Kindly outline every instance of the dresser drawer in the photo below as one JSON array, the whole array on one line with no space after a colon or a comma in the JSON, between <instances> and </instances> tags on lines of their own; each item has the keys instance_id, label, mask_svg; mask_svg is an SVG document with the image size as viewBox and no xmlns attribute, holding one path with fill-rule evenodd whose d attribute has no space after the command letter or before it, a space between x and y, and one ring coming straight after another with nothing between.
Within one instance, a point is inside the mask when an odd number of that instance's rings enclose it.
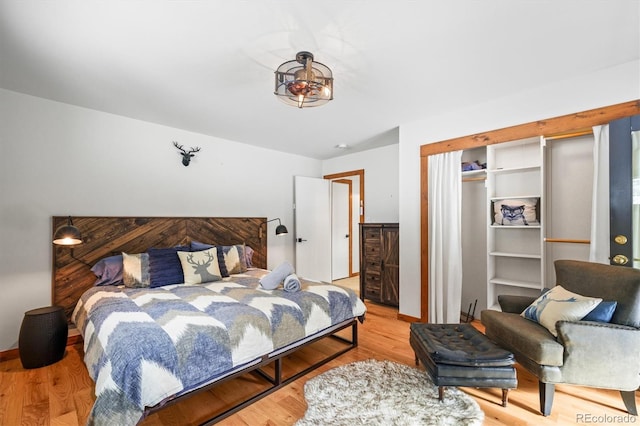
<instances>
[{"instance_id":1,"label":"dresser drawer","mask_svg":"<svg viewBox=\"0 0 640 426\"><path fill-rule=\"evenodd\" d=\"M381 270L381 263L379 258L374 258L374 259L367 257L364 261L364 262L363 266L364 272L376 272L379 274Z\"/></svg>"},{"instance_id":2,"label":"dresser drawer","mask_svg":"<svg viewBox=\"0 0 640 426\"><path fill-rule=\"evenodd\" d=\"M364 247L364 251L363 255L366 260L375 260L379 261L380 259L381 246L378 244L369 243L365 242Z\"/></svg>"},{"instance_id":3,"label":"dresser drawer","mask_svg":"<svg viewBox=\"0 0 640 426\"><path fill-rule=\"evenodd\" d=\"M380 229L378 228L372 229L366 228L364 229L363 230L363 238L366 243L369 240L374 240L379 241L381 233Z\"/></svg>"},{"instance_id":4,"label":"dresser drawer","mask_svg":"<svg viewBox=\"0 0 640 426\"><path fill-rule=\"evenodd\" d=\"M372 300L376 302L380 302L381 300L381 292L379 287L377 288L365 288L364 296L367 300L368 299Z\"/></svg>"},{"instance_id":5,"label":"dresser drawer","mask_svg":"<svg viewBox=\"0 0 640 426\"><path fill-rule=\"evenodd\" d=\"M376 274L366 274L364 281L364 297L370 299L377 301L380 301L381 297L381 284L380 275Z\"/></svg>"},{"instance_id":6,"label":"dresser drawer","mask_svg":"<svg viewBox=\"0 0 640 426\"><path fill-rule=\"evenodd\" d=\"M366 272L365 275L364 282L365 288L375 288L380 289L381 281L381 274L377 273Z\"/></svg>"}]
</instances>

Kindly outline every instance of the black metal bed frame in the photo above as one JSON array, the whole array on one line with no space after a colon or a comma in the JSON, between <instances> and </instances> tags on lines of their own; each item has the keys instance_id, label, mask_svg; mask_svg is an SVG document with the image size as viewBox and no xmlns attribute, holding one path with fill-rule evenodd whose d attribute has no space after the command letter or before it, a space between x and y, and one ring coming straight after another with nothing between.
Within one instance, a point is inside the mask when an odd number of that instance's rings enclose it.
<instances>
[{"instance_id":1,"label":"black metal bed frame","mask_svg":"<svg viewBox=\"0 0 640 426\"><path fill-rule=\"evenodd\" d=\"M146 407L143 418L194 395L209 390L218 385L252 372L269 382L271 386L204 421L201 425L212 425L232 415L255 402L267 396L303 376L343 354L358 346L357 318L353 318L329 333L319 335L300 345L279 353L274 356L265 355L260 362L238 371L208 385L167 401L162 402L154 407ZM282 364L284 358L302 348L312 344L324 338L331 338L347 344L347 346L287 378L282 378ZM335 334L340 331L351 326L351 340ZM274 362L274 375L272 376L265 372L262 368Z\"/></svg>"}]
</instances>

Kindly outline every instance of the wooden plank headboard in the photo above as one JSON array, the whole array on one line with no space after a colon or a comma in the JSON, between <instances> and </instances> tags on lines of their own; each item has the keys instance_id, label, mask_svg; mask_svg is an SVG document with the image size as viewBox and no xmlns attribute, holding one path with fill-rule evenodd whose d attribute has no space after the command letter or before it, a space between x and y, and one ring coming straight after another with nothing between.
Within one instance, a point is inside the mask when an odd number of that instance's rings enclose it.
<instances>
[{"instance_id":1,"label":"wooden plank headboard","mask_svg":"<svg viewBox=\"0 0 640 426\"><path fill-rule=\"evenodd\" d=\"M160 248L181 245L187 245L192 241L222 245L246 244L254 250L253 265L260 268L267 268L267 246L266 227L261 227L268 219L259 217L219 218L189 217L73 217L73 223L82 233L83 243L72 249L61 246L54 246L53 253L52 284L52 300L54 305L62 306L69 320L77 302L84 291L93 286L96 279L89 266L103 258L124 252L131 253L140 253L154 247ZM67 222L68 216L53 216L52 232Z\"/></svg>"}]
</instances>

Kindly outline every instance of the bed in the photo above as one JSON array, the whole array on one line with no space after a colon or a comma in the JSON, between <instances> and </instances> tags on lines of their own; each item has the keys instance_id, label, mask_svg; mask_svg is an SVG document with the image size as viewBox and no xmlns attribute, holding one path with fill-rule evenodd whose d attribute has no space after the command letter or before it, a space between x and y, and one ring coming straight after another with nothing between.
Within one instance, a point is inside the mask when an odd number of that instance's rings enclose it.
<instances>
[{"instance_id":1,"label":"bed","mask_svg":"<svg viewBox=\"0 0 640 426\"><path fill-rule=\"evenodd\" d=\"M266 269L266 218L95 218L74 218L74 224L81 229L87 242L69 254L69 249L56 248L54 255L54 303L58 281L69 284L68 274L76 276L74 292L80 293L71 307L69 289L63 286L65 297L58 296L57 304L65 302L71 324L75 324L84 341L85 361L89 374L95 383L96 400L87 424L136 424L147 415L211 387L253 371L270 384L266 389L212 416L205 423L215 422L278 389L357 345L357 320L363 320L366 309L361 300L350 290L329 284L300 280L299 291L286 291L281 285L271 291L263 288L258 281L275 273ZM284 377L282 363L289 356L308 344L331 337L344 343L344 347L297 373ZM106 259L115 257L122 256L126 284L93 285L101 281L96 275L80 278L77 262L86 270L92 263L94 268ZM182 268L181 282L165 279L153 281L152 277L161 269L153 251L174 252L169 262L175 272L176 257ZM109 237L101 243L91 237L93 230L110 228L123 235ZM167 220L173 225L171 243L157 240L167 236ZM189 231L179 231L182 220L196 223ZM352 336L346 339L336 333L349 328ZM54 228L66 218L54 218ZM145 268L145 254L148 275L141 273ZM250 246L254 256L248 257ZM140 226L121 226L136 223Z\"/></svg>"}]
</instances>

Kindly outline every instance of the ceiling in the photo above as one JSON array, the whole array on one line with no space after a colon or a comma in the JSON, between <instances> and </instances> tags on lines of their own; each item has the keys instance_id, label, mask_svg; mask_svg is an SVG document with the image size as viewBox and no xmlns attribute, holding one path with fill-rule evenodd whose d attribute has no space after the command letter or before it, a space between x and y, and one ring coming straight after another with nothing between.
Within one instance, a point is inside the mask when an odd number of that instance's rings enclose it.
<instances>
[{"instance_id":1,"label":"ceiling","mask_svg":"<svg viewBox=\"0 0 640 426\"><path fill-rule=\"evenodd\" d=\"M398 125L464 107L639 59L640 55L640 2L636 0L429 0L342 0L308 1L224 0L198 1L176 0L82 1L0 0L0 88L244 143L319 159L324 159L398 142ZM307 50L334 72L334 100L319 108L299 109L283 104L274 95L274 70L301 50ZM337 144L349 144L348 150L335 149Z\"/></svg>"}]
</instances>

